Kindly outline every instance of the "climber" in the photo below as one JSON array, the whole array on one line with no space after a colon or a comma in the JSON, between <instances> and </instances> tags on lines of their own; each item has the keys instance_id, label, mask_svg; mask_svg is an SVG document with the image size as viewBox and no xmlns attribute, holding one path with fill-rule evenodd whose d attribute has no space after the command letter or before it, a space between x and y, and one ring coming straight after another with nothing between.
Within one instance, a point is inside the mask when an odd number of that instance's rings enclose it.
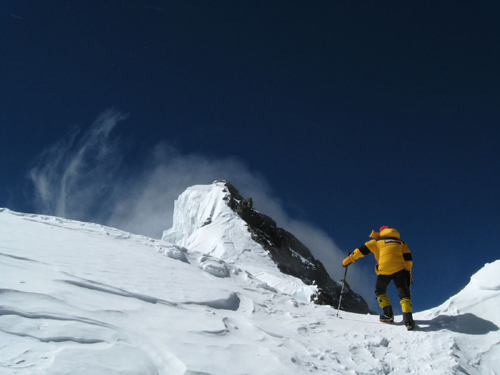
<instances>
[{"instance_id":1,"label":"climber","mask_svg":"<svg viewBox=\"0 0 500 375\"><path fill-rule=\"evenodd\" d=\"M380 317L380 322L390 323L394 323L394 316L390 300L386 292L387 287L392 279L398 291L403 314L403 320L405 325L408 330L414 329L415 325L412 315L412 307L410 290L410 286L413 282L412 273L412 266L413 264L411 252L405 242L401 240L399 232L395 229L388 226L382 226L378 232L373 231L370 235L372 239L357 249L342 261L343 267L345 267L371 252L373 253L377 262L375 269L376 274L378 275L376 285L375 293L380 306L384 310Z\"/></svg>"}]
</instances>

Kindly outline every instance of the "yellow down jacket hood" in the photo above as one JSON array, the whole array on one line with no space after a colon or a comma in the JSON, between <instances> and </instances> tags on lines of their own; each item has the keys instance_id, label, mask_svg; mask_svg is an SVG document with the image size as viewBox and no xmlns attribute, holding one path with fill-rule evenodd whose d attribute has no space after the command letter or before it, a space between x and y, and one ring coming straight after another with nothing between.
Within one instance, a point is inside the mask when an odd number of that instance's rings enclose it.
<instances>
[{"instance_id":1,"label":"yellow down jacket hood","mask_svg":"<svg viewBox=\"0 0 500 375\"><path fill-rule=\"evenodd\" d=\"M400 234L395 228L385 228L380 233L373 231L369 236L374 239L367 242L352 253L350 257L354 261L371 253L373 253L377 262L375 269L376 273L382 275L390 275L402 270L406 269L411 272L413 263L412 259L411 252L406 243L400 239Z\"/></svg>"}]
</instances>

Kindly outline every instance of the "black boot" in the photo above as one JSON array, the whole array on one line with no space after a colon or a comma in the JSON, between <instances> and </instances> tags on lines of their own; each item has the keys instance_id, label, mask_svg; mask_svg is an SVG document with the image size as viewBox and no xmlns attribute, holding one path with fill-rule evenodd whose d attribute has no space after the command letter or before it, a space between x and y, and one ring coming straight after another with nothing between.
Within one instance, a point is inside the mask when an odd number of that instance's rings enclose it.
<instances>
[{"instance_id":1,"label":"black boot","mask_svg":"<svg viewBox=\"0 0 500 375\"><path fill-rule=\"evenodd\" d=\"M413 330L415 327L415 323L412 316L412 313L403 313L403 320L407 330Z\"/></svg>"},{"instance_id":2,"label":"black boot","mask_svg":"<svg viewBox=\"0 0 500 375\"><path fill-rule=\"evenodd\" d=\"M380 315L380 321L386 323L393 323L394 321L394 313L393 315L392 305L388 305L383 308L384 313Z\"/></svg>"}]
</instances>

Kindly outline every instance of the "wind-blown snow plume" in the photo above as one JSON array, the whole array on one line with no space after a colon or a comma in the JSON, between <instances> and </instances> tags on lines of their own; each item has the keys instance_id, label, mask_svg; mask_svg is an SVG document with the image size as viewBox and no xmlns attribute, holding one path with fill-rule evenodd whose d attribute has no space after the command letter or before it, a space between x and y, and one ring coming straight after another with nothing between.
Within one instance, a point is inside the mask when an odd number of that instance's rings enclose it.
<instances>
[{"instance_id":1,"label":"wind-blown snow plume","mask_svg":"<svg viewBox=\"0 0 500 375\"><path fill-rule=\"evenodd\" d=\"M80 134L80 130L76 129L67 137L44 151L39 157L34 167L29 171L28 176L34 185L35 201L38 211L59 216L86 219L94 212L95 204L106 202L102 198L107 195L113 190L112 177L116 172L120 164L120 155L117 149L117 142L109 139L110 133L119 121L125 119L124 115L112 110L108 110L99 117L86 133Z\"/></svg>"},{"instance_id":2,"label":"wind-blown snow plume","mask_svg":"<svg viewBox=\"0 0 500 375\"><path fill-rule=\"evenodd\" d=\"M37 212L67 218L100 223L156 238L160 238L163 230L172 226L174 202L187 187L202 184L209 184L218 179L228 180L236 186L245 197L252 197L257 210L270 216L282 227L295 234L313 253L316 258L323 262L331 277L337 280L341 278L342 269L339 265L344 255L324 231L311 224L294 220L289 216L263 176L257 172L251 170L240 160L233 157L215 158L193 153L185 155L166 141L161 141L135 165L123 163L126 149L112 133L118 123L126 118L124 114L114 110L109 110L100 115L87 131L76 130L67 137L44 151L39 157L28 175L33 184ZM373 303L372 290L366 279L366 269L361 266L350 271L349 284L369 301Z\"/></svg>"}]
</instances>

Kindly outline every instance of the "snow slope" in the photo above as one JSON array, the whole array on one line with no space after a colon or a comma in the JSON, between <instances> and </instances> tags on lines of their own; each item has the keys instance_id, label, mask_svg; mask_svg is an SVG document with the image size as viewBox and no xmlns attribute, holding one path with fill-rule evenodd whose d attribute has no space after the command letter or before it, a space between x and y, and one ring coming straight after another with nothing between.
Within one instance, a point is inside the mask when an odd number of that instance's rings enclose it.
<instances>
[{"instance_id":1,"label":"snow slope","mask_svg":"<svg viewBox=\"0 0 500 375\"><path fill-rule=\"evenodd\" d=\"M468 286L440 307L414 315L420 327L417 331L407 332L401 324L385 325L377 322L377 317L340 312L340 319L331 307L312 304L297 289L301 287L296 280L274 272L264 253L254 253L241 228L234 226L232 234L220 233L221 238L205 238L188 223L176 226L160 241L111 228L52 217L22 214L0 208L0 374L162 374L330 374L500 374L499 347L500 261L489 264L473 276ZM227 219L227 212L223 208L210 214L212 222ZM183 242L183 249L168 242L167 237ZM223 241L225 234L234 241ZM206 220L206 215L200 215L199 220Z\"/></svg>"}]
</instances>

